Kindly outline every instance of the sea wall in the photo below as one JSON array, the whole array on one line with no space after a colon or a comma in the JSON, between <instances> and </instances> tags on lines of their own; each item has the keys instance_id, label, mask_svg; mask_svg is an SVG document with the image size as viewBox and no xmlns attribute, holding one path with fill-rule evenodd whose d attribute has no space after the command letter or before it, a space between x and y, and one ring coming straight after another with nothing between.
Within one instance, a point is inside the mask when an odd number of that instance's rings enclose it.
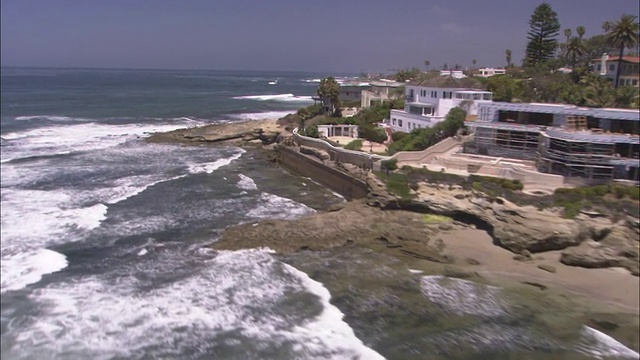
<instances>
[{"instance_id":1,"label":"sea wall","mask_svg":"<svg viewBox=\"0 0 640 360\"><path fill-rule=\"evenodd\" d=\"M365 182L324 164L318 160L300 153L297 147L290 147L279 145L275 147L281 165L303 176L309 177L343 196L348 200L361 198L365 198L368 193L368 188Z\"/></svg>"},{"instance_id":2,"label":"sea wall","mask_svg":"<svg viewBox=\"0 0 640 360\"><path fill-rule=\"evenodd\" d=\"M374 170L380 170L380 160L388 159L389 157L357 151L349 150L334 146L323 140L305 136L298 134L297 128L293 130L293 134L295 141L298 146L304 146L324 151L329 155L331 161L335 161L337 163L348 163L365 169L369 169L373 166Z\"/></svg>"}]
</instances>

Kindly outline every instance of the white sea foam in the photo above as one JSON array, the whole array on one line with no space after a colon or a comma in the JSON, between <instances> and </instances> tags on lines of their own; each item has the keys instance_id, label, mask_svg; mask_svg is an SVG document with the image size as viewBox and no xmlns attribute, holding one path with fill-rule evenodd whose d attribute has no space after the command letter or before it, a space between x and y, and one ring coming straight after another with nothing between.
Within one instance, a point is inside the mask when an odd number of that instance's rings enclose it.
<instances>
[{"instance_id":1,"label":"white sea foam","mask_svg":"<svg viewBox=\"0 0 640 360\"><path fill-rule=\"evenodd\" d=\"M221 167L228 165L234 161L240 158L245 151L246 150L238 149L239 151L229 157L216 160L212 162L193 164L189 165L188 169L190 173L194 174L201 173L206 173L210 174Z\"/></svg>"},{"instance_id":2,"label":"white sea foam","mask_svg":"<svg viewBox=\"0 0 640 360\"><path fill-rule=\"evenodd\" d=\"M131 176L119 179L114 182L115 186L105 189L92 191L92 194L97 193L107 204L115 204L139 194L151 187L160 183L176 180L188 176L185 174L167 178L160 178L159 180L157 175L145 175Z\"/></svg>"},{"instance_id":3,"label":"white sea foam","mask_svg":"<svg viewBox=\"0 0 640 360\"><path fill-rule=\"evenodd\" d=\"M12 254L8 254L7 250L3 248L2 263L0 267L1 278L0 287L0 291L3 293L10 290L17 290L39 281L43 275L55 272L65 268L68 264L65 256L49 249L23 249L16 251Z\"/></svg>"},{"instance_id":4,"label":"white sea foam","mask_svg":"<svg viewBox=\"0 0 640 360\"><path fill-rule=\"evenodd\" d=\"M640 354L622 344L613 338L597 330L587 326L583 326L582 333L584 343L578 346L578 351L594 357L598 359L614 358L623 359L640 359Z\"/></svg>"},{"instance_id":5,"label":"white sea foam","mask_svg":"<svg viewBox=\"0 0 640 360\"><path fill-rule=\"evenodd\" d=\"M257 95L237 96L232 99L244 99L262 101L268 101L291 102L313 102L312 96L296 96L293 94L289 93L287 94L274 94Z\"/></svg>"},{"instance_id":6,"label":"white sea foam","mask_svg":"<svg viewBox=\"0 0 640 360\"><path fill-rule=\"evenodd\" d=\"M18 190L2 188L1 227L0 231L1 241L0 247L2 251L0 267L2 275L2 285L0 291L14 290L38 281L42 275L56 271L67 266L63 255L44 249L46 246L74 240L73 230L84 231L96 228L106 217L107 207L101 203L82 208L71 208L70 196L60 191Z\"/></svg>"},{"instance_id":7,"label":"white sea foam","mask_svg":"<svg viewBox=\"0 0 640 360\"><path fill-rule=\"evenodd\" d=\"M322 312L314 321L294 328L295 335L305 334L309 337L318 339L320 341L313 341L302 344L311 353L323 353L327 348L336 347L339 349L340 358L363 359L385 359L372 349L365 346L361 340L357 338L352 328L343 320L344 314L336 307L330 303L331 297L330 292L320 283L310 278L306 273L302 272L287 264L283 264L285 270L295 277L298 278L304 287L319 298L323 306ZM323 334L319 338L318 334Z\"/></svg>"},{"instance_id":8,"label":"white sea foam","mask_svg":"<svg viewBox=\"0 0 640 360\"><path fill-rule=\"evenodd\" d=\"M262 193L258 201L259 202L258 206L250 210L247 214L250 218L267 219L277 218L280 219L292 219L315 213L315 210L293 200L268 193Z\"/></svg>"},{"instance_id":9,"label":"white sea foam","mask_svg":"<svg viewBox=\"0 0 640 360\"><path fill-rule=\"evenodd\" d=\"M422 293L433 302L442 306L455 314L462 315L501 316L507 314L507 305L500 295L500 289L496 287L476 283L471 281L453 278L449 278L441 275L435 275L431 276L422 276L421 281Z\"/></svg>"},{"instance_id":10,"label":"white sea foam","mask_svg":"<svg viewBox=\"0 0 640 360\"><path fill-rule=\"evenodd\" d=\"M240 189L249 190L258 190L257 186L253 180L249 177L243 174L239 174L239 176L240 180L238 181L237 185Z\"/></svg>"},{"instance_id":11,"label":"white sea foam","mask_svg":"<svg viewBox=\"0 0 640 360\"><path fill-rule=\"evenodd\" d=\"M315 78L313 79L304 79L300 81L303 81L309 83L320 83L321 81L321 79L319 78Z\"/></svg>"},{"instance_id":12,"label":"white sea foam","mask_svg":"<svg viewBox=\"0 0 640 360\"><path fill-rule=\"evenodd\" d=\"M144 136L149 133L153 132L174 130L184 126L183 124L141 124L111 125L92 123L83 123L67 126L49 126L23 131L4 134L3 137L8 140L12 140L10 144L2 147L2 161L4 162L19 158L65 154L73 152L104 149L116 146L134 138Z\"/></svg>"},{"instance_id":13,"label":"white sea foam","mask_svg":"<svg viewBox=\"0 0 640 360\"><path fill-rule=\"evenodd\" d=\"M31 116L19 116L15 118L15 120L20 121L38 120L59 121L90 121L90 119L84 118L79 118L63 116L49 115L33 115Z\"/></svg>"},{"instance_id":14,"label":"white sea foam","mask_svg":"<svg viewBox=\"0 0 640 360\"><path fill-rule=\"evenodd\" d=\"M296 112L293 110L288 110L286 111L272 111L268 112L250 113L232 114L227 116L233 119L240 120L252 120L273 119L277 119Z\"/></svg>"},{"instance_id":15,"label":"white sea foam","mask_svg":"<svg viewBox=\"0 0 640 360\"><path fill-rule=\"evenodd\" d=\"M2 353L9 356L48 357L62 356L76 358L109 359L114 357L131 358L155 357L166 358L180 357L189 350L211 351L218 343L237 347L237 351L258 351L266 346L282 347L292 345L293 358L349 359L382 359L380 355L365 346L343 320L340 311L329 303L330 295L326 288L295 269L273 259L265 248L236 251L221 251L212 260L207 260L200 272L169 285L141 292L137 288L139 280L134 276L121 279L115 287L96 276L87 277L70 283L56 283L35 291L29 297L40 305L41 315L21 326L10 327L3 336L15 339L15 344ZM296 293L311 293L317 296L321 311L320 316L293 321L290 313L282 311L282 300ZM244 338L249 342L240 342L237 337ZM240 334L232 339L228 334Z\"/></svg>"}]
</instances>

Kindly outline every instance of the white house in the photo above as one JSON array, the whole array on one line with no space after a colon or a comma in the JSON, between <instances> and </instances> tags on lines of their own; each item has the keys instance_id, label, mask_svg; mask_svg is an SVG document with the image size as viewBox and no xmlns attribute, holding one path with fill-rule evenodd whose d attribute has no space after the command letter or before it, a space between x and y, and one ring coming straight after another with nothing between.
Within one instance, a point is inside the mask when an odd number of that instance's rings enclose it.
<instances>
[{"instance_id":1,"label":"white house","mask_svg":"<svg viewBox=\"0 0 640 360\"><path fill-rule=\"evenodd\" d=\"M501 75L506 74L506 70L503 68L483 68L479 69L480 74L476 76L483 77L490 77L496 75Z\"/></svg>"},{"instance_id":2,"label":"white house","mask_svg":"<svg viewBox=\"0 0 640 360\"><path fill-rule=\"evenodd\" d=\"M406 98L404 110L391 110L389 119L384 121L395 131L409 132L414 129L430 127L444 120L449 111L455 107L460 107L467 111L467 116L478 115L478 104L492 101L492 93L481 89L481 85L478 80L471 78L457 79L450 77L437 77L420 82L422 83L407 84L405 92Z\"/></svg>"},{"instance_id":3,"label":"white house","mask_svg":"<svg viewBox=\"0 0 640 360\"><path fill-rule=\"evenodd\" d=\"M466 78L467 76L460 70L441 70L440 72L440 76L444 76L451 77L458 79Z\"/></svg>"},{"instance_id":4,"label":"white house","mask_svg":"<svg viewBox=\"0 0 640 360\"><path fill-rule=\"evenodd\" d=\"M640 56L634 55L636 56L623 56L622 58L619 82L619 86L628 86L639 87L640 79ZM617 70L619 56L610 56L605 53L602 58L593 60L594 72L611 80L615 81Z\"/></svg>"}]
</instances>

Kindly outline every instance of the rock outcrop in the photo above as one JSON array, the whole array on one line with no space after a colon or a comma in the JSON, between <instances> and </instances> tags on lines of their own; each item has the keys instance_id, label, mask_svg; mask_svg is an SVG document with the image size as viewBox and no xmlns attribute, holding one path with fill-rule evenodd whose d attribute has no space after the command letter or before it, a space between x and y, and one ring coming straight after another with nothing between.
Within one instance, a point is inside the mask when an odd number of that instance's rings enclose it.
<instances>
[{"instance_id":1,"label":"rock outcrop","mask_svg":"<svg viewBox=\"0 0 640 360\"><path fill-rule=\"evenodd\" d=\"M256 144L267 145L275 143L284 130L279 127L276 120L256 120L240 122L208 125L203 127L179 129L174 131L162 133L157 133L150 136L146 141L155 142L188 143L218 143L228 141L234 141L247 144Z\"/></svg>"},{"instance_id":2,"label":"rock outcrop","mask_svg":"<svg viewBox=\"0 0 640 360\"><path fill-rule=\"evenodd\" d=\"M422 184L416 192L414 199L402 201L388 192L385 185L372 174L365 180L370 188L369 205L389 209L401 209L449 216L464 223L473 224L489 233L496 244L511 251L527 260L523 253L534 253L555 250L564 250L561 260L564 264L591 268L614 267L624 267L637 276L639 272L638 260L640 259L640 232L633 218L614 223L609 218L590 213L582 214L575 219L564 219L560 212L553 209L541 210L532 206L518 206L502 198L492 199L480 192L464 190L460 187L441 185Z\"/></svg>"}]
</instances>

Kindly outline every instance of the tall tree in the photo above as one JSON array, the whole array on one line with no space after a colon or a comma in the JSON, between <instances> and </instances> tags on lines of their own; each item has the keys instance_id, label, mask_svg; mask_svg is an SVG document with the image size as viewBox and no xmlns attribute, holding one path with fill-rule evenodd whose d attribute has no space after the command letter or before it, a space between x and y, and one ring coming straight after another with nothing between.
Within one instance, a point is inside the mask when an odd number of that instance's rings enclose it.
<instances>
[{"instance_id":1,"label":"tall tree","mask_svg":"<svg viewBox=\"0 0 640 360\"><path fill-rule=\"evenodd\" d=\"M321 80L317 90L317 94L323 101L324 105L328 107L328 111L335 115L340 114L340 105L341 105L339 97L340 86L337 82L334 77L328 77Z\"/></svg>"},{"instance_id":2,"label":"tall tree","mask_svg":"<svg viewBox=\"0 0 640 360\"><path fill-rule=\"evenodd\" d=\"M528 43L526 48L525 63L526 66L533 66L552 58L557 47L557 42L556 37L560 29L560 24L557 17L557 14L548 3L541 3L534 11L529 21L530 29L527 35Z\"/></svg>"},{"instance_id":3,"label":"tall tree","mask_svg":"<svg viewBox=\"0 0 640 360\"><path fill-rule=\"evenodd\" d=\"M512 61L512 51L509 49L506 50L506 55L507 67L511 67Z\"/></svg>"},{"instance_id":4,"label":"tall tree","mask_svg":"<svg viewBox=\"0 0 640 360\"><path fill-rule=\"evenodd\" d=\"M619 80L622 62L622 58L624 54L624 50L628 48L634 48L638 45L639 37L639 25L637 21L637 16L626 14L624 14L620 19L612 23L610 30L607 34L608 39L613 45L619 49L619 56L617 62L617 66L614 86L616 89L619 85Z\"/></svg>"},{"instance_id":5,"label":"tall tree","mask_svg":"<svg viewBox=\"0 0 640 360\"><path fill-rule=\"evenodd\" d=\"M586 51L586 49L582 42L582 40L578 37L572 37L567 43L564 49L564 53L567 59L569 59L572 68L575 68L576 64L576 58L583 55Z\"/></svg>"},{"instance_id":6,"label":"tall tree","mask_svg":"<svg viewBox=\"0 0 640 360\"><path fill-rule=\"evenodd\" d=\"M578 35L579 39L581 39L581 41L583 37L586 32L586 30L584 26L577 26L576 28L576 32Z\"/></svg>"},{"instance_id":7,"label":"tall tree","mask_svg":"<svg viewBox=\"0 0 640 360\"><path fill-rule=\"evenodd\" d=\"M424 63L426 70L427 73L430 65L430 61L429 60L425 60Z\"/></svg>"}]
</instances>

